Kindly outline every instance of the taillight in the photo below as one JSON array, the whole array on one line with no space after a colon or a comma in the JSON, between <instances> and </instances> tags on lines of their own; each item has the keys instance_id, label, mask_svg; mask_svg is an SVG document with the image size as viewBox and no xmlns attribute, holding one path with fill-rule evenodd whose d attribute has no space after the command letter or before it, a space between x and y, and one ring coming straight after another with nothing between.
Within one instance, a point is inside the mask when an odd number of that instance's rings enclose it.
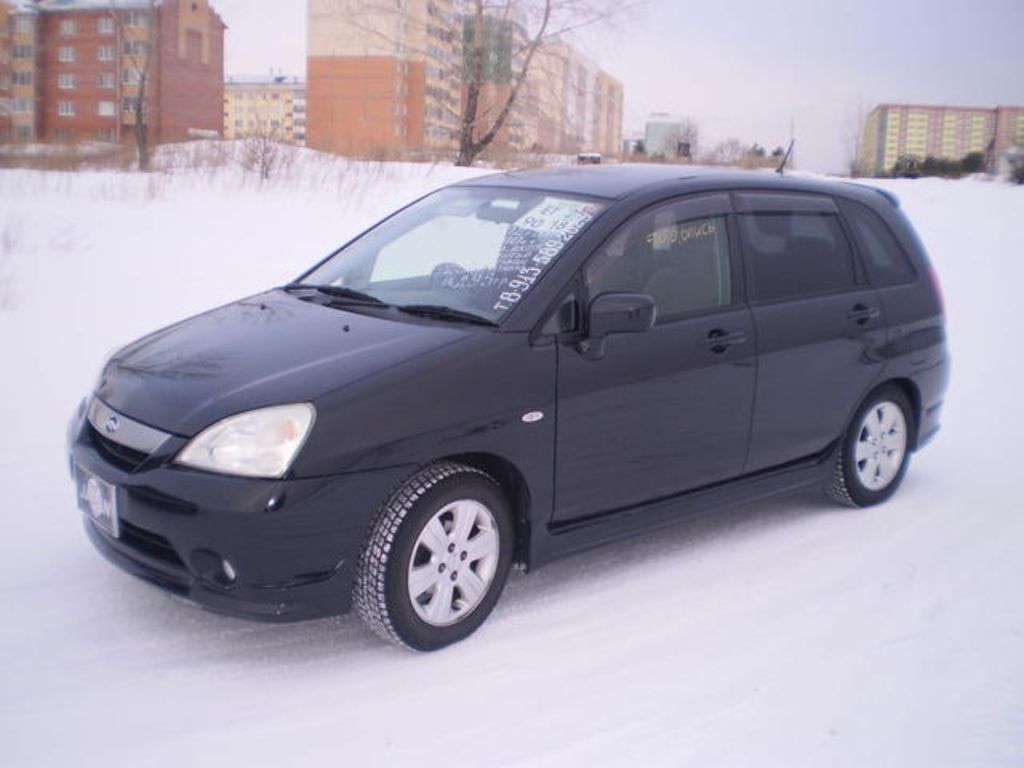
<instances>
[{"instance_id":1,"label":"taillight","mask_svg":"<svg viewBox=\"0 0 1024 768\"><path fill-rule=\"evenodd\" d=\"M928 273L939 307L940 312L945 312L943 291L936 271L933 266L929 266Z\"/></svg>"}]
</instances>

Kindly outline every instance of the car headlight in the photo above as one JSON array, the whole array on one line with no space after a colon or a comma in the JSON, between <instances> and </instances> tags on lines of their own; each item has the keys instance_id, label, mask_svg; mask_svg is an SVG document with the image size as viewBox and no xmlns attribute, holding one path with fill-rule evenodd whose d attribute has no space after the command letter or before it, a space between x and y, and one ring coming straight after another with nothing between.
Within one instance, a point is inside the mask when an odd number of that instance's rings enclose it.
<instances>
[{"instance_id":1,"label":"car headlight","mask_svg":"<svg viewBox=\"0 0 1024 768\"><path fill-rule=\"evenodd\" d=\"M258 409L228 417L212 425L193 438L178 455L175 461L181 465L218 473L250 477L279 478L286 474L310 432L317 412L312 404L300 403Z\"/></svg>"}]
</instances>

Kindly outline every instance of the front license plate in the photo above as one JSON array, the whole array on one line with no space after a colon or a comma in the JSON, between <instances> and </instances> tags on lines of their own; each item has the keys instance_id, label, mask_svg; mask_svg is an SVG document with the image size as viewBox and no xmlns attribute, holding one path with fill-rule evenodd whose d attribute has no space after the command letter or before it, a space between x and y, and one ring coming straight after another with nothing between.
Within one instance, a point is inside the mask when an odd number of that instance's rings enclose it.
<instances>
[{"instance_id":1,"label":"front license plate","mask_svg":"<svg viewBox=\"0 0 1024 768\"><path fill-rule=\"evenodd\" d=\"M98 526L115 538L119 536L119 525L116 488L80 467L76 467L76 481L78 501L78 505L85 515Z\"/></svg>"}]
</instances>

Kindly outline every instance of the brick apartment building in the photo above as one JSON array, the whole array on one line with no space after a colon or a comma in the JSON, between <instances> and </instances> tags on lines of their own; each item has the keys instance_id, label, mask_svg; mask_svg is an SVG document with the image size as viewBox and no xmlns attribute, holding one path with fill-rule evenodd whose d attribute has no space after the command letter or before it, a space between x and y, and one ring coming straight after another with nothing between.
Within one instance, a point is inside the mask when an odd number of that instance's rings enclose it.
<instances>
[{"instance_id":1,"label":"brick apartment building","mask_svg":"<svg viewBox=\"0 0 1024 768\"><path fill-rule=\"evenodd\" d=\"M497 150L504 148L517 152L565 153L596 152L608 155L618 154L621 149L623 88L620 82L596 66L568 44L553 41L540 45L505 126L496 139ZM483 129L488 127L509 96L514 72L521 71L523 50L527 42L525 31L514 21L490 18L484 26L484 68L477 114ZM470 40L474 32L468 18L465 22L464 39Z\"/></svg>"},{"instance_id":2,"label":"brick apartment building","mask_svg":"<svg viewBox=\"0 0 1024 768\"><path fill-rule=\"evenodd\" d=\"M307 124L307 93L305 80L295 77L279 75L269 77L249 76L229 77L225 83L224 100L224 139L241 139L252 136L260 136L288 143L305 144Z\"/></svg>"},{"instance_id":3,"label":"brick apartment building","mask_svg":"<svg viewBox=\"0 0 1024 768\"><path fill-rule=\"evenodd\" d=\"M973 108L969 107L884 104L874 108L867 117L863 133L858 165L861 174L878 175L891 171L899 159L906 157L958 160L971 153L984 153L990 158L997 158L1012 145L1024 143L1024 107Z\"/></svg>"},{"instance_id":4,"label":"brick apartment building","mask_svg":"<svg viewBox=\"0 0 1024 768\"><path fill-rule=\"evenodd\" d=\"M309 0L308 87L309 114L307 144L312 148L344 154L374 155L455 152L463 102L463 41L471 32L453 0L405 0L402 13L375 10L363 0ZM622 84L587 61L570 46L554 42L540 48L519 99L497 141L495 150L566 152L591 151L617 154L621 144ZM477 114L485 127L511 89L512 74L521 62L519 50L526 34L513 20L489 19L485 29L485 72Z\"/></svg>"},{"instance_id":5,"label":"brick apartment building","mask_svg":"<svg viewBox=\"0 0 1024 768\"><path fill-rule=\"evenodd\" d=\"M178 141L197 135L220 135L223 127L223 66L224 22L206 0L0 0L0 133L0 138L27 141L123 140L131 136L141 89L145 96L145 116L151 143Z\"/></svg>"},{"instance_id":6,"label":"brick apartment building","mask_svg":"<svg viewBox=\"0 0 1024 768\"><path fill-rule=\"evenodd\" d=\"M10 70L11 52L10 23L9 19L11 8L0 2L0 142L9 141L12 134L11 119L11 75Z\"/></svg>"},{"instance_id":7,"label":"brick apartment building","mask_svg":"<svg viewBox=\"0 0 1024 768\"><path fill-rule=\"evenodd\" d=\"M457 33L454 0L405 0L403 12L376 11L363 0L309 0L308 57L307 69L309 109L306 143L312 148L343 154L385 154L421 150L451 149L459 104L459 80L452 74L458 70L461 42Z\"/></svg>"}]
</instances>

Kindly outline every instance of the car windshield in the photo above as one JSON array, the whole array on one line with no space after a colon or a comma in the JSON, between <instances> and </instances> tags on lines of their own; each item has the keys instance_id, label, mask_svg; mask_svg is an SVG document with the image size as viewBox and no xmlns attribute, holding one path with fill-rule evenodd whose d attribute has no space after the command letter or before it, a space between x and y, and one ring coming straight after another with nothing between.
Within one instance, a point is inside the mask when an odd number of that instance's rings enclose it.
<instances>
[{"instance_id":1,"label":"car windshield","mask_svg":"<svg viewBox=\"0 0 1024 768\"><path fill-rule=\"evenodd\" d=\"M578 233L603 209L602 203L556 194L522 190L456 187L441 190L388 219L342 249L302 279L299 285L333 288L336 295L362 296L363 303L374 300L420 312L434 312L434 318L459 320L459 313L498 323L525 296ZM446 314L436 310L455 310Z\"/></svg>"}]
</instances>

